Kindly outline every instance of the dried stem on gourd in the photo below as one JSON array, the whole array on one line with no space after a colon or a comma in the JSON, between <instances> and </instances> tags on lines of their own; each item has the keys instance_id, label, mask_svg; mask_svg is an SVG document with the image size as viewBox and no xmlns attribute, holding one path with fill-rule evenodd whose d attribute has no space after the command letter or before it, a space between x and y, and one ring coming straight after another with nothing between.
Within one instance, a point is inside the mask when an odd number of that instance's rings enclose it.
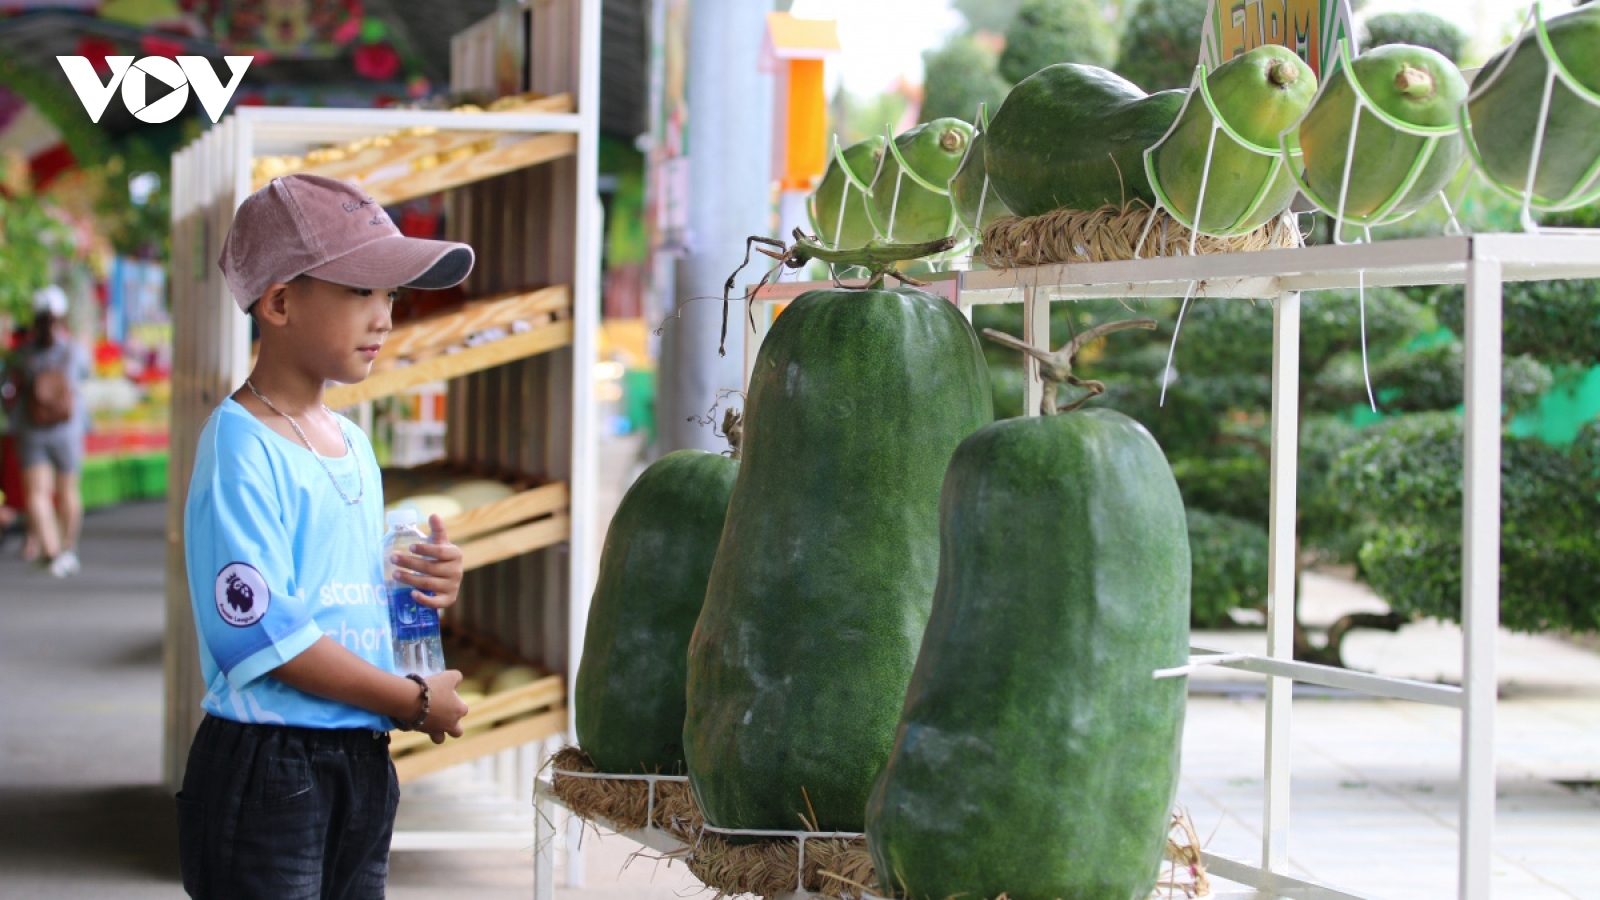
<instances>
[{"instance_id":1,"label":"dried stem on gourd","mask_svg":"<svg viewBox=\"0 0 1600 900\"><path fill-rule=\"evenodd\" d=\"M874 290L882 287L886 275L906 284L925 287L925 283L895 271L899 263L919 259L949 251L955 247L957 240L952 236L915 244L889 244L874 240L862 247L851 249L834 249L823 246L815 236L808 236L796 227L792 233L794 244L790 246L777 239L760 236L747 237L744 260L725 281L723 296L724 304L718 355L724 357L731 298L739 273L749 264L752 250L778 261L777 265L757 282L757 290L775 281L783 268L800 269L814 258L834 267L863 268L870 274L865 289Z\"/></svg>"},{"instance_id":2,"label":"dried stem on gourd","mask_svg":"<svg viewBox=\"0 0 1600 900\"><path fill-rule=\"evenodd\" d=\"M1060 350L1049 352L1035 347L1009 334L992 329L984 329L984 335L990 339L1035 358L1038 362L1044 390L1041 405L1041 416L1075 411L1094 396L1104 392L1106 386L1101 381L1079 379L1071 371L1076 354L1084 347L1113 332L1135 328L1154 330L1157 326L1156 320L1145 318L1104 323L1079 334ZM1057 388L1063 383L1085 389L1087 393L1067 406L1057 408Z\"/></svg>"},{"instance_id":3,"label":"dried stem on gourd","mask_svg":"<svg viewBox=\"0 0 1600 900\"><path fill-rule=\"evenodd\" d=\"M722 426L723 435L726 439L730 447L730 458L739 461L742 457L742 449L744 437L743 414L742 410L731 407L725 410Z\"/></svg>"}]
</instances>

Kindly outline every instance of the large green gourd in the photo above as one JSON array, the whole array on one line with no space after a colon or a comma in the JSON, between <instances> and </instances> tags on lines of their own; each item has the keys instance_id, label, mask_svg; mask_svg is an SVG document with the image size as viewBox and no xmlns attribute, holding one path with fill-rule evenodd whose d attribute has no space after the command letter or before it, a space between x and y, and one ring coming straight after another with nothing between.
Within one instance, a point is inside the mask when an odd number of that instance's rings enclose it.
<instances>
[{"instance_id":1,"label":"large green gourd","mask_svg":"<svg viewBox=\"0 0 1600 900\"><path fill-rule=\"evenodd\" d=\"M1173 89L1149 95L1122 77L1099 67L1065 63L1047 66L1015 85L995 114L985 138L985 163L991 184L1009 209L1020 216L1036 216L1061 208L1091 211L1107 204L1121 205L1137 199L1153 206L1155 198L1145 173L1143 154L1171 128L1187 92Z\"/></svg>"},{"instance_id":2,"label":"large green gourd","mask_svg":"<svg viewBox=\"0 0 1600 900\"><path fill-rule=\"evenodd\" d=\"M1199 230L1208 233L1243 233L1256 229L1287 210L1298 189L1277 151L1280 133L1297 123L1316 93L1316 75L1292 50L1274 45L1263 45L1225 62L1207 75L1206 87L1224 123L1244 141L1275 152L1268 156L1242 146L1220 128L1213 137L1215 119L1198 92L1191 98L1172 133L1152 152L1150 161L1168 207L1192 224L1197 211L1202 217ZM1203 209L1200 204L1202 183L1206 188ZM1208 175L1205 168L1209 149L1211 160Z\"/></svg>"},{"instance_id":3,"label":"large green gourd","mask_svg":"<svg viewBox=\"0 0 1600 900\"><path fill-rule=\"evenodd\" d=\"M1502 184L1518 192L1524 191L1549 69L1535 36L1528 33L1483 66L1478 81L1485 84L1468 103L1473 144L1482 168ZM1534 188L1534 206L1565 207L1590 202L1600 190L1595 171L1600 162L1600 105L1579 95L1559 77L1553 87ZM1569 73L1591 94L1600 95L1600 4L1592 3L1544 22L1552 48Z\"/></svg>"},{"instance_id":4,"label":"large green gourd","mask_svg":"<svg viewBox=\"0 0 1600 900\"><path fill-rule=\"evenodd\" d=\"M747 397L744 454L702 611L690 644L685 750L692 791L709 824L730 829L797 829L807 817L818 830L860 831L870 787L886 759L926 620L938 566L938 498L943 472L957 443L993 418L987 369L974 332L953 304L924 292L904 290L815 290L798 297L778 318L760 347Z\"/></svg>"},{"instance_id":5,"label":"large green gourd","mask_svg":"<svg viewBox=\"0 0 1600 900\"><path fill-rule=\"evenodd\" d=\"M872 192L866 203L877 232L889 241L907 243L931 241L954 233L955 215L946 186L958 167L973 136L973 127L963 120L946 117L924 123L895 137L892 152L886 143L881 166L872 182ZM904 172L899 159L905 160Z\"/></svg>"},{"instance_id":6,"label":"large green gourd","mask_svg":"<svg viewBox=\"0 0 1600 900\"><path fill-rule=\"evenodd\" d=\"M933 607L891 756L868 807L866 834L881 888L911 900L1011 897L1015 900L1144 900L1151 892L1164 848L1177 781L1185 692L1183 679L1154 679L1153 671L1187 660L1191 565L1183 503L1163 451L1141 424L1113 410L1094 410L999 421L964 440L952 459L943 489L940 572Z\"/></svg>"},{"instance_id":7,"label":"large green gourd","mask_svg":"<svg viewBox=\"0 0 1600 900\"><path fill-rule=\"evenodd\" d=\"M644 470L623 496L607 530L595 592L589 610L582 656L574 688L575 723L579 745L602 772L682 774L687 646L701 606L739 464L738 460L699 450L681 450L667 454Z\"/></svg>"},{"instance_id":8,"label":"large green gourd","mask_svg":"<svg viewBox=\"0 0 1600 900\"><path fill-rule=\"evenodd\" d=\"M810 198L810 212L817 235L829 246L841 248L857 248L865 245L875 237L867 204L868 190L880 164L886 142L885 136L876 135L850 145L829 162L823 177Z\"/></svg>"},{"instance_id":9,"label":"large green gourd","mask_svg":"<svg viewBox=\"0 0 1600 900\"><path fill-rule=\"evenodd\" d=\"M986 107L980 107L979 122L970 147L948 186L951 203L961 224L970 232L979 236L990 223L1001 216L1009 215L1010 211L989 182L985 168L984 155L985 133L988 128Z\"/></svg>"},{"instance_id":10,"label":"large green gourd","mask_svg":"<svg viewBox=\"0 0 1600 900\"><path fill-rule=\"evenodd\" d=\"M1379 120L1370 109L1362 110L1352 151L1351 132L1357 101L1350 73L1379 109L1408 126L1443 128L1457 125L1459 108L1467 93L1464 79L1453 63L1431 48L1393 43L1369 50L1327 76L1322 93L1307 112L1298 129L1306 182L1327 210L1341 210L1344 218L1389 220L1417 210L1438 194L1460 167L1466 148L1458 129L1434 138L1400 131ZM1429 141L1437 141L1432 154L1409 189L1405 189L1406 179ZM1342 194L1347 163L1350 171L1347 194Z\"/></svg>"},{"instance_id":11,"label":"large green gourd","mask_svg":"<svg viewBox=\"0 0 1600 900\"><path fill-rule=\"evenodd\" d=\"M867 835L881 883L915 900L1008 895L1019 900L1131 900L1149 895L1161 856L1178 774L1184 683L1151 678L1153 670L1182 663L1187 653L1190 562L1182 503L1167 461L1148 431L1119 412L1092 410L1055 416L1006 420L980 430L957 449L944 488L940 576L934 605L890 761L868 810Z\"/></svg>"}]
</instances>

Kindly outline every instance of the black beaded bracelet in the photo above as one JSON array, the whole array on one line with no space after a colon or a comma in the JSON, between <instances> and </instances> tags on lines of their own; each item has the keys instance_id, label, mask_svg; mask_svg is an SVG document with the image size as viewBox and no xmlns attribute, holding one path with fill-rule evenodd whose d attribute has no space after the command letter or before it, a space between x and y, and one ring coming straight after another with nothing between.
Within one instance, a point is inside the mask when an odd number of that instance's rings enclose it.
<instances>
[{"instance_id":1,"label":"black beaded bracelet","mask_svg":"<svg viewBox=\"0 0 1600 900\"><path fill-rule=\"evenodd\" d=\"M396 717L390 717L390 720L396 729L403 731L414 731L419 730L429 716L430 710L431 691L427 683L421 676L414 673L408 673L405 677L417 683L422 689L421 697L422 703L421 710L415 719L408 723Z\"/></svg>"}]
</instances>

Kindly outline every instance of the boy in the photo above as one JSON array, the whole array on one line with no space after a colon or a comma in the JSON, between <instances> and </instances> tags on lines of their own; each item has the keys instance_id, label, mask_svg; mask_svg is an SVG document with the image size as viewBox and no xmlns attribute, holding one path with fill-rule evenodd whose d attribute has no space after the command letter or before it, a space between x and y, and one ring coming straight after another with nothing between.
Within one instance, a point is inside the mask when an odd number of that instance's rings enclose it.
<instances>
[{"instance_id":1,"label":"boy","mask_svg":"<svg viewBox=\"0 0 1600 900\"><path fill-rule=\"evenodd\" d=\"M388 749L390 728L425 731L437 743L460 734L466 707L454 690L462 676L454 669L425 678L396 675L379 548L384 522L379 471L367 438L354 424L322 406L323 383L363 381L390 329L395 286L435 289L456 285L470 272L474 255L467 245L403 237L379 205L348 183L307 174L278 178L243 201L218 260L232 295L261 331L257 362L243 386L215 410L201 433L184 519L187 572L207 693L177 804L184 890L197 899L383 898L398 788ZM434 516L431 540L393 558L420 601L439 608L454 603L463 573L462 555Z\"/></svg>"}]
</instances>

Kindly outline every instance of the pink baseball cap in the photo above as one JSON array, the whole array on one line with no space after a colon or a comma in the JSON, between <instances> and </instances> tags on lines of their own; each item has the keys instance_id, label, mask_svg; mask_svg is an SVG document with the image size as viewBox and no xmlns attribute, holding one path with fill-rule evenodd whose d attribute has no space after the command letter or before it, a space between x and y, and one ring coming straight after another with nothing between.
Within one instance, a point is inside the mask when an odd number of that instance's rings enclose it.
<instances>
[{"instance_id":1,"label":"pink baseball cap","mask_svg":"<svg viewBox=\"0 0 1600 900\"><path fill-rule=\"evenodd\" d=\"M351 183L318 175L294 174L277 177L245 199L237 211L222 248L219 265L240 309L247 311L271 285L305 274L338 284L373 289L399 286L426 289L450 288L464 280L474 264L474 252L464 243L404 237L380 205Z\"/></svg>"}]
</instances>

